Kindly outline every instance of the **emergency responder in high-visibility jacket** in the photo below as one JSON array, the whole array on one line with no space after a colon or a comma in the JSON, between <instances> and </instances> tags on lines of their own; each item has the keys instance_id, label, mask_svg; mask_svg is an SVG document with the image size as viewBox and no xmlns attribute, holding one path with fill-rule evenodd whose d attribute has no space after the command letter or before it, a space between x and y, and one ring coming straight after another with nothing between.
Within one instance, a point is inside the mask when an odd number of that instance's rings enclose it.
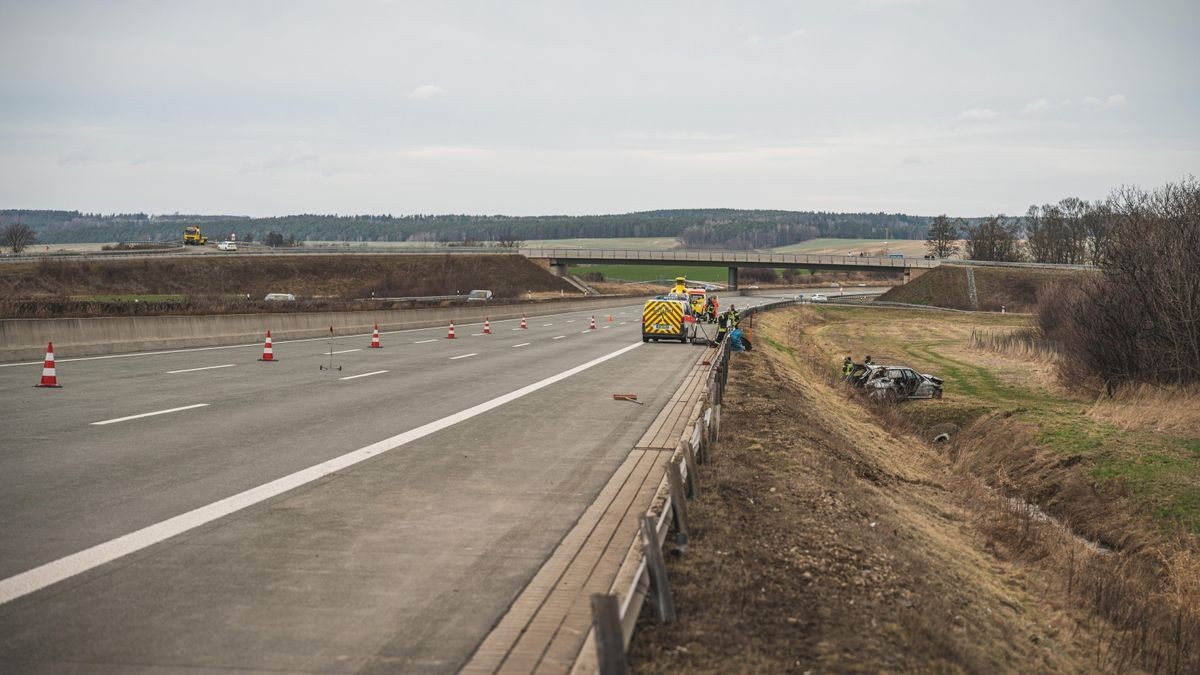
<instances>
[{"instance_id":1,"label":"emergency responder in high-visibility jacket","mask_svg":"<svg viewBox=\"0 0 1200 675\"><path fill-rule=\"evenodd\" d=\"M843 361L842 368L842 373L843 377L848 377L851 373L853 369L853 364L851 356L846 356Z\"/></svg>"},{"instance_id":2,"label":"emergency responder in high-visibility jacket","mask_svg":"<svg viewBox=\"0 0 1200 675\"><path fill-rule=\"evenodd\" d=\"M719 343L725 336L729 328L729 314L728 312L719 315L717 321L718 326L716 340Z\"/></svg>"},{"instance_id":3,"label":"emergency responder in high-visibility jacket","mask_svg":"<svg viewBox=\"0 0 1200 675\"><path fill-rule=\"evenodd\" d=\"M677 294L686 296L688 292L686 284L686 280L684 276L680 276L675 278L675 286L671 289L671 294Z\"/></svg>"},{"instance_id":4,"label":"emergency responder in high-visibility jacket","mask_svg":"<svg viewBox=\"0 0 1200 675\"><path fill-rule=\"evenodd\" d=\"M729 324L731 328L739 326L740 321L740 315L736 309L736 306L731 304L728 311L729 317Z\"/></svg>"}]
</instances>

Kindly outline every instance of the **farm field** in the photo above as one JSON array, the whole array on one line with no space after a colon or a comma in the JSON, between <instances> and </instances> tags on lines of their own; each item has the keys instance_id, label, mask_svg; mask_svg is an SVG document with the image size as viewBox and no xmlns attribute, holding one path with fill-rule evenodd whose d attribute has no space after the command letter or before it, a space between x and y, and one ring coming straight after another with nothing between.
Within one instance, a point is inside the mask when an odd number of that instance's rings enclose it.
<instances>
[{"instance_id":1,"label":"farm field","mask_svg":"<svg viewBox=\"0 0 1200 675\"><path fill-rule=\"evenodd\" d=\"M728 270L724 267L700 267L673 265L615 265L581 265L569 267L569 274L580 276L598 272L604 275L605 280L616 280L642 282L673 279L677 276L684 275L690 280L723 283L728 280Z\"/></svg>"}]
</instances>

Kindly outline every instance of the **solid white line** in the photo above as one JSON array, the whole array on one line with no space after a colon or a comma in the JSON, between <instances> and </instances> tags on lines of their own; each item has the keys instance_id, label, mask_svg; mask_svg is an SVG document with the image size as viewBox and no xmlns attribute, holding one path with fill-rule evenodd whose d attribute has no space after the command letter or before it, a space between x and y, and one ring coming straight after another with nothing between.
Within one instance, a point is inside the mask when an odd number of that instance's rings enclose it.
<instances>
[{"instance_id":1,"label":"solid white line","mask_svg":"<svg viewBox=\"0 0 1200 675\"><path fill-rule=\"evenodd\" d=\"M640 346L639 342L459 412L237 494L35 568L0 581L0 605L64 580L304 485L439 431L487 412L610 360Z\"/></svg>"},{"instance_id":2,"label":"solid white line","mask_svg":"<svg viewBox=\"0 0 1200 675\"><path fill-rule=\"evenodd\" d=\"M568 336L562 335L558 336L556 336L552 338L554 340L563 339L567 337Z\"/></svg>"},{"instance_id":3,"label":"solid white line","mask_svg":"<svg viewBox=\"0 0 1200 675\"><path fill-rule=\"evenodd\" d=\"M413 344L422 344L427 343L436 342L439 340L433 339L428 339L426 340L422 340L413 342Z\"/></svg>"},{"instance_id":4,"label":"solid white line","mask_svg":"<svg viewBox=\"0 0 1200 675\"><path fill-rule=\"evenodd\" d=\"M390 372L387 370L378 370L380 371L375 371L356 375L343 377L339 378L339 380L350 380Z\"/></svg>"},{"instance_id":5,"label":"solid white line","mask_svg":"<svg viewBox=\"0 0 1200 675\"><path fill-rule=\"evenodd\" d=\"M192 372L230 367L233 367L237 364L225 364L223 365L211 366L169 371L164 374L174 374Z\"/></svg>"},{"instance_id":6,"label":"solid white line","mask_svg":"<svg viewBox=\"0 0 1200 675\"><path fill-rule=\"evenodd\" d=\"M181 411L202 407L211 405L207 403L201 403L181 407L151 412L91 423L91 425L104 425L142 418Z\"/></svg>"},{"instance_id":7,"label":"solid white line","mask_svg":"<svg viewBox=\"0 0 1200 675\"><path fill-rule=\"evenodd\" d=\"M476 353L468 353L470 354L466 354L453 357L448 357L451 359L449 360L454 360L466 358L475 356L478 354Z\"/></svg>"},{"instance_id":8,"label":"solid white line","mask_svg":"<svg viewBox=\"0 0 1200 675\"><path fill-rule=\"evenodd\" d=\"M354 349L350 349L330 352L333 354L341 354L360 351L362 350L361 348L358 348Z\"/></svg>"},{"instance_id":9,"label":"solid white line","mask_svg":"<svg viewBox=\"0 0 1200 675\"><path fill-rule=\"evenodd\" d=\"M521 343L519 344L512 345L513 349L514 348L522 347L530 345L532 343Z\"/></svg>"}]
</instances>

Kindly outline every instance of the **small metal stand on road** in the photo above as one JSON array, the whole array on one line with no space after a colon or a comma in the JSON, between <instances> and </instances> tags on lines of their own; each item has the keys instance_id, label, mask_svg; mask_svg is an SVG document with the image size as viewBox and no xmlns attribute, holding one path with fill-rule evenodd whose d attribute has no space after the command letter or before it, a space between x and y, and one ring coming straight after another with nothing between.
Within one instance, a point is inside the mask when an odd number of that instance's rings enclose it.
<instances>
[{"instance_id":1,"label":"small metal stand on road","mask_svg":"<svg viewBox=\"0 0 1200 675\"><path fill-rule=\"evenodd\" d=\"M330 326L329 349L329 364L327 368L324 364L319 365L319 369L323 371L326 370L332 371L336 369L338 371L342 371L342 366L339 365L335 367L333 364L334 338L334 330L333 326Z\"/></svg>"}]
</instances>

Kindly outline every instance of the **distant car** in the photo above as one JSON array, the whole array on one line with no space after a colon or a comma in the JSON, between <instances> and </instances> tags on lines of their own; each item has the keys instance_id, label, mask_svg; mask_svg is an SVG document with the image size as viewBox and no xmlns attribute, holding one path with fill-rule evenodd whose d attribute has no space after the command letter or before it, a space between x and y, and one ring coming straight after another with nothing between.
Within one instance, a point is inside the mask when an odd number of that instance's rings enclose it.
<instances>
[{"instance_id":1,"label":"distant car","mask_svg":"<svg viewBox=\"0 0 1200 675\"><path fill-rule=\"evenodd\" d=\"M815 293L810 296L810 302L827 302L828 298L825 294Z\"/></svg>"},{"instance_id":2,"label":"distant car","mask_svg":"<svg viewBox=\"0 0 1200 675\"><path fill-rule=\"evenodd\" d=\"M217 249L224 251L234 251L238 250L236 242L228 241L224 241L217 243Z\"/></svg>"},{"instance_id":3,"label":"distant car","mask_svg":"<svg viewBox=\"0 0 1200 675\"><path fill-rule=\"evenodd\" d=\"M493 292L489 290L471 290L467 296L467 302L476 301L490 301L493 297Z\"/></svg>"},{"instance_id":4,"label":"distant car","mask_svg":"<svg viewBox=\"0 0 1200 675\"><path fill-rule=\"evenodd\" d=\"M907 366L887 365L871 365L855 364L849 375L844 378L853 385L864 390L869 398L884 401L896 401L914 399L942 399L944 380L929 374L922 374Z\"/></svg>"},{"instance_id":5,"label":"distant car","mask_svg":"<svg viewBox=\"0 0 1200 675\"><path fill-rule=\"evenodd\" d=\"M760 287L757 285L750 285L745 287L746 290L758 290Z\"/></svg>"},{"instance_id":6,"label":"distant car","mask_svg":"<svg viewBox=\"0 0 1200 675\"><path fill-rule=\"evenodd\" d=\"M864 283L858 283L857 286L860 287L864 287L867 285Z\"/></svg>"},{"instance_id":7,"label":"distant car","mask_svg":"<svg viewBox=\"0 0 1200 675\"><path fill-rule=\"evenodd\" d=\"M837 288L839 287L839 283L837 282L832 282L830 285L831 288Z\"/></svg>"},{"instance_id":8,"label":"distant car","mask_svg":"<svg viewBox=\"0 0 1200 675\"><path fill-rule=\"evenodd\" d=\"M268 293L264 298L265 301L295 301L296 299L294 295L289 293Z\"/></svg>"}]
</instances>

